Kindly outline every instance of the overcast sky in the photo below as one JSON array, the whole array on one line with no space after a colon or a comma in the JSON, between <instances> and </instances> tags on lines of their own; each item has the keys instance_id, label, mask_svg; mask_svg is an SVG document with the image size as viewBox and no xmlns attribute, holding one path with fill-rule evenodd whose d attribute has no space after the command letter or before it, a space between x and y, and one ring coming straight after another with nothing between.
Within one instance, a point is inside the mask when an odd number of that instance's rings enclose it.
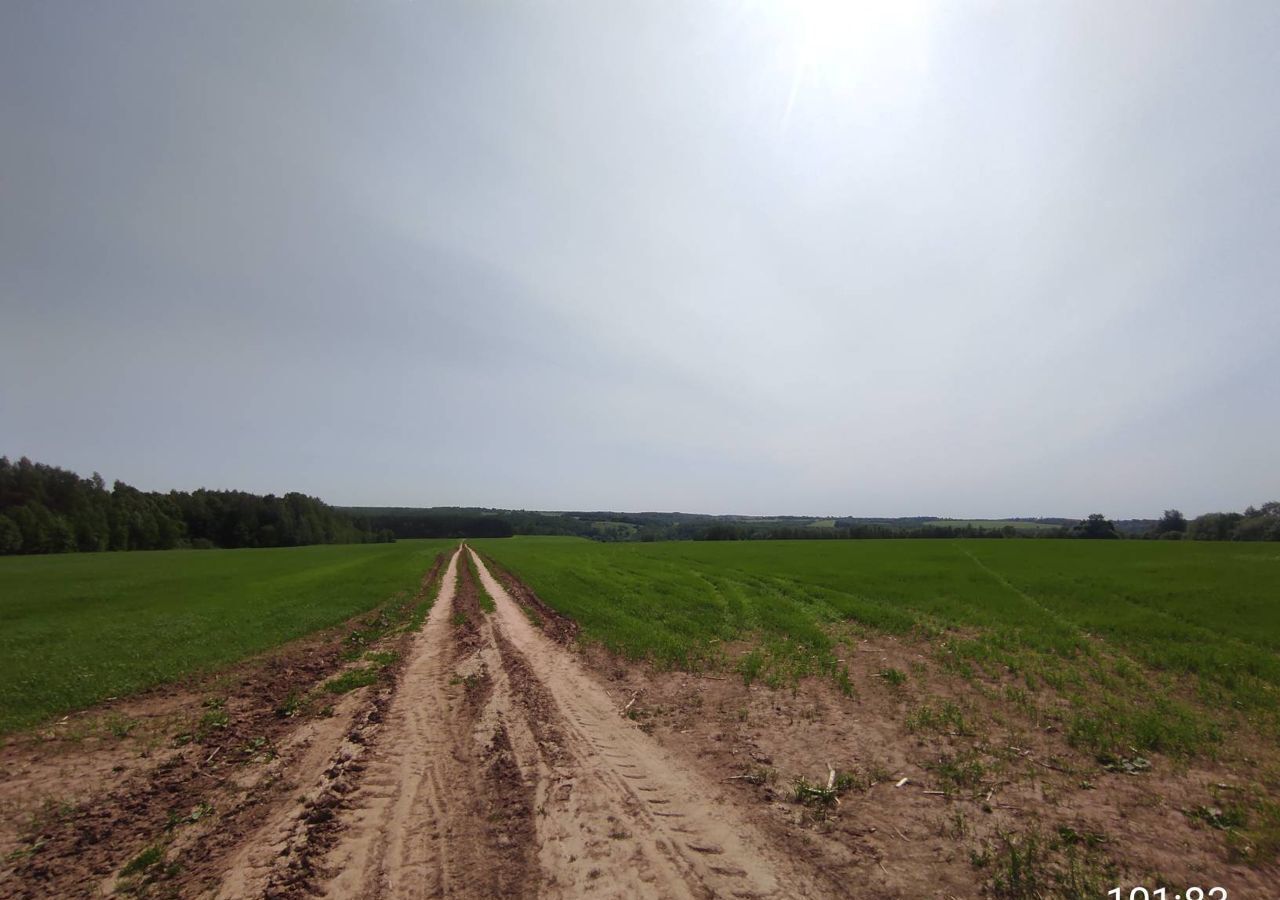
<instances>
[{"instance_id":1,"label":"overcast sky","mask_svg":"<svg viewBox=\"0 0 1280 900\"><path fill-rule=\"evenodd\" d=\"M0 7L0 450L153 489L218 487L314 493L333 503L815 514L966 516L1201 513L1280 497L1280 2L1257 2L640 2L77 2L6 0Z\"/></svg>"}]
</instances>

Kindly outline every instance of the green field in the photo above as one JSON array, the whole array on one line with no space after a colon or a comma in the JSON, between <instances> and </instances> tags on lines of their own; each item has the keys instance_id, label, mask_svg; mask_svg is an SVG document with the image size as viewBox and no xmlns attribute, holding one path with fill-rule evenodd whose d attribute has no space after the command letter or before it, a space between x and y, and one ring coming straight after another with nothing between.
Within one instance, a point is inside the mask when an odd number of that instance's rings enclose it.
<instances>
[{"instance_id":1,"label":"green field","mask_svg":"<svg viewBox=\"0 0 1280 900\"><path fill-rule=\"evenodd\" d=\"M528 582L548 603L580 622L584 638L663 666L735 668L745 677L780 686L820 673L856 693L842 660L849 643L884 633L925 641L941 666L979 685L1001 684L1009 702L1030 708L1053 706L1072 742L1098 750L1124 745L1180 753L1209 749L1241 718L1275 731L1280 697L1280 552L1270 544L971 540L600 543L574 538L525 537L472 541L473 545ZM387 545L344 545L266 550L78 554L0 558L0 732L26 726L86 705L222 666L350 617L414 587L447 541L405 541Z\"/></svg>"},{"instance_id":2,"label":"green field","mask_svg":"<svg viewBox=\"0 0 1280 900\"><path fill-rule=\"evenodd\" d=\"M571 538L516 538L472 543L530 584L545 601L580 622L584 637L626 654L673 666L736 666L745 676L782 684L804 674L825 673L855 692L840 661L843 643L880 632L930 640L937 659L951 671L975 681L1004 682L1009 702L1032 707L1051 696L1067 710L1058 714L1073 743L1099 750L1126 745L1178 753L1211 749L1236 715L1274 729L1280 679L1280 553L1274 545L1227 543L1095 542L1064 540L892 540L825 542L699 542L603 545ZM744 656L726 657L724 643L747 638L759 648Z\"/></svg>"},{"instance_id":3,"label":"green field","mask_svg":"<svg viewBox=\"0 0 1280 900\"><path fill-rule=\"evenodd\" d=\"M300 636L336 624L384 602L399 592L415 590L439 551L455 542L443 540L270 549L73 554L0 558L0 733L39 722L53 715L190 675L211 671Z\"/></svg>"},{"instance_id":4,"label":"green field","mask_svg":"<svg viewBox=\"0 0 1280 900\"><path fill-rule=\"evenodd\" d=\"M1059 526L1045 523L1025 521L989 519L939 519L927 521L924 525L929 526L961 528L967 527L989 529L1002 529L1006 527L1013 527L1016 531L1029 532L1049 532L1056 531Z\"/></svg>"}]
</instances>

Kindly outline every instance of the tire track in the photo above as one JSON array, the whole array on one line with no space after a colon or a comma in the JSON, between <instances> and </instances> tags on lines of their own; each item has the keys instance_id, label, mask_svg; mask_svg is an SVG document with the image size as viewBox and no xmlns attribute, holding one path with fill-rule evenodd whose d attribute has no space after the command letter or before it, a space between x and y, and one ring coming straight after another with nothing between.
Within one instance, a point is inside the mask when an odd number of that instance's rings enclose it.
<instances>
[{"instance_id":1,"label":"tire track","mask_svg":"<svg viewBox=\"0 0 1280 900\"><path fill-rule=\"evenodd\" d=\"M774 897L809 893L801 878L783 861L770 858L768 843L719 799L720 787L706 783L682 767L651 738L621 716L614 702L565 650L535 628L477 556L476 561L482 583L495 602L496 641L541 753L537 836L544 881L541 897L576 897L587 893L621 897Z\"/></svg>"},{"instance_id":2,"label":"tire track","mask_svg":"<svg viewBox=\"0 0 1280 900\"><path fill-rule=\"evenodd\" d=\"M323 887L323 896L402 899L409 898L523 896L522 885L529 884L532 854L522 850L518 839L524 828L532 845L530 785L522 779L509 734L509 692L502 677L495 688L492 634L475 602L475 588L468 574L459 572L460 552L452 558L440 593L415 644L364 778L342 817L343 835L321 865L332 877Z\"/></svg>"},{"instance_id":3,"label":"tire track","mask_svg":"<svg viewBox=\"0 0 1280 900\"><path fill-rule=\"evenodd\" d=\"M464 546L451 558L440 591L421 632L415 635L397 685L359 736L343 742L315 795L328 799L307 804L262 888L222 890L221 898L326 896L400 900L495 897L740 898L819 895L802 868L775 853L724 797L721 788L685 769L629 720L565 649L534 627L477 557L476 573L497 607L491 615L482 614Z\"/></svg>"}]
</instances>

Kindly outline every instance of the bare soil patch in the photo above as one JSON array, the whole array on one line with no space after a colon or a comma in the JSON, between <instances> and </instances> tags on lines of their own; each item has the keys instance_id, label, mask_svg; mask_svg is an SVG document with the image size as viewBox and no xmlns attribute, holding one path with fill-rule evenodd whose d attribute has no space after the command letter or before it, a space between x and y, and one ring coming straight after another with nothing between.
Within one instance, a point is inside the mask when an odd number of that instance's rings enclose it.
<instances>
[{"instance_id":1,"label":"bare soil patch","mask_svg":"<svg viewBox=\"0 0 1280 900\"><path fill-rule=\"evenodd\" d=\"M361 638L378 625L376 613L354 618L345 625L299 641L189 685L158 689L137 697L107 703L31 733L7 738L0 758L0 898L99 896L119 889L136 895L195 896L219 882L222 860L328 757L333 746L373 701L361 692L339 696L319 689L328 678L353 666L348 657L367 649ZM404 636L386 635L375 647L391 652ZM424 592L438 573L434 567L423 580ZM395 663L386 666L385 681L395 677Z\"/></svg>"},{"instance_id":2,"label":"bare soil patch","mask_svg":"<svg viewBox=\"0 0 1280 900\"><path fill-rule=\"evenodd\" d=\"M973 682L946 673L933 662L930 643L878 637L864 641L846 659L856 693L846 697L828 680L813 678L781 690L744 682L738 674L688 674L622 661L595 647L582 655L618 703L633 701L628 713L686 765L723 784L772 838L828 875L837 893L890 898L1016 896L1017 876L1011 874L1011 854L1030 852L1047 896L1072 896L1068 883L1099 898L1114 886L1169 886L1171 893L1190 885L1223 885L1236 897L1271 897L1280 878L1276 865L1252 867L1234 857L1223 833L1196 812L1213 808L1250 780L1251 757L1187 763L1154 755L1132 773L1069 747L1064 735L1002 699L995 684L979 690ZM824 792L834 768L839 790ZM749 647L728 648L731 656Z\"/></svg>"}]
</instances>

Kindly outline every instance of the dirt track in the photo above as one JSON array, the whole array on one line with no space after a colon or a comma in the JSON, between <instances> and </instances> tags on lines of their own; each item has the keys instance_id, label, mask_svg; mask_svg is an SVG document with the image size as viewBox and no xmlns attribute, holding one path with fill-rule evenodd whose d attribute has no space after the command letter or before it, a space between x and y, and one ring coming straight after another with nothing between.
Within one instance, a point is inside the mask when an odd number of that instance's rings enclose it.
<instances>
[{"instance_id":1,"label":"dirt track","mask_svg":"<svg viewBox=\"0 0 1280 900\"><path fill-rule=\"evenodd\" d=\"M544 635L476 558L482 584L497 605L493 614L481 613L470 573L460 553L452 558L439 597L414 642L382 723L372 722L359 741L347 740L310 793L302 815L280 817L250 841L223 881L218 897L232 899L306 892L333 897L489 897L494 896L761 897L806 894L803 879L770 856L767 842L730 807L719 785L709 784L679 764L635 724L565 649Z\"/></svg>"}]
</instances>

